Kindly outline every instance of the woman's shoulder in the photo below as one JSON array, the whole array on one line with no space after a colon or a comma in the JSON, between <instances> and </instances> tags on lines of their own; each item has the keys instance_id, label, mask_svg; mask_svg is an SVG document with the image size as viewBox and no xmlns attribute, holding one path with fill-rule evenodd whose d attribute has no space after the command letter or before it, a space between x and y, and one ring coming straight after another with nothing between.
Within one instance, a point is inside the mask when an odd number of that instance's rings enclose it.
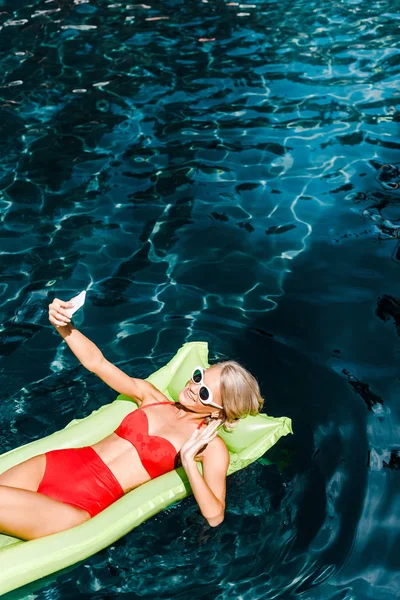
<instances>
[{"instance_id":1,"label":"woman's shoulder","mask_svg":"<svg viewBox=\"0 0 400 600\"><path fill-rule=\"evenodd\" d=\"M160 391L151 383L146 381L146 387L144 396L140 407L145 407L151 404L162 404L167 403L172 405L176 404L167 398L167 396Z\"/></svg>"}]
</instances>

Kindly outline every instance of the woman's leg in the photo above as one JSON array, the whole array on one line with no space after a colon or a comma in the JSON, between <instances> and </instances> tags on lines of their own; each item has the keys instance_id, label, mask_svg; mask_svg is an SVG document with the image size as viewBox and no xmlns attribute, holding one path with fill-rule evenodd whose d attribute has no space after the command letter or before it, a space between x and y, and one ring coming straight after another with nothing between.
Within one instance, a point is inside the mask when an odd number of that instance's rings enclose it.
<instances>
[{"instance_id":1,"label":"woman's leg","mask_svg":"<svg viewBox=\"0 0 400 600\"><path fill-rule=\"evenodd\" d=\"M0 533L13 536L25 540L31 540L62 531L76 526L88 520L90 516L88 512L70 505L63 503L33 491L16 488L5 485L0 485Z\"/></svg>"},{"instance_id":2,"label":"woman's leg","mask_svg":"<svg viewBox=\"0 0 400 600\"><path fill-rule=\"evenodd\" d=\"M41 454L25 461L9 469L0 475L0 485L3 485L33 491L37 491L44 474L46 466L46 458L44 454Z\"/></svg>"},{"instance_id":3,"label":"woman's leg","mask_svg":"<svg viewBox=\"0 0 400 600\"><path fill-rule=\"evenodd\" d=\"M39 455L17 465L0 475L0 532L9 535L26 540L33 539L68 529L80 524L89 519L90 515L86 511L53 499L36 492L43 477L46 466L46 455Z\"/></svg>"}]
</instances>

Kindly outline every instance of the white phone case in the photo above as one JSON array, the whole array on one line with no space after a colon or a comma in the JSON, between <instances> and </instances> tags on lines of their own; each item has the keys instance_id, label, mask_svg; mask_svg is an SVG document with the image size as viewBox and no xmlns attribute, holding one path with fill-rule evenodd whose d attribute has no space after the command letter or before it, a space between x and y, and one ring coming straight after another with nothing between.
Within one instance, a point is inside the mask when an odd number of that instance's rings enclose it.
<instances>
[{"instance_id":1,"label":"white phone case","mask_svg":"<svg viewBox=\"0 0 400 600\"><path fill-rule=\"evenodd\" d=\"M69 318L84 305L86 297L86 291L83 291L76 296L70 299L69 302L73 303L74 305L73 307L66 309L66 310L68 314Z\"/></svg>"}]
</instances>

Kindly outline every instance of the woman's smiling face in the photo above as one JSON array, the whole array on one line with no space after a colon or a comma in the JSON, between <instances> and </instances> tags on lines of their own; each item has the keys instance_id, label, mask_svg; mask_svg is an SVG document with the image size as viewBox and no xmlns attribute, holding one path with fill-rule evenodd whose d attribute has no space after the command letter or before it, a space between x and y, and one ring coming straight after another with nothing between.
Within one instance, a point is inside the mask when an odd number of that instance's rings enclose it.
<instances>
[{"instance_id":1,"label":"woman's smiling face","mask_svg":"<svg viewBox=\"0 0 400 600\"><path fill-rule=\"evenodd\" d=\"M204 404L200 401L199 394L199 390L204 384L212 391L212 402L222 406L220 386L220 368L216 366L213 366L203 371L203 381L197 385L193 380L189 380L184 389L180 392L178 400L182 406L194 412L204 415L209 415L217 410L215 407Z\"/></svg>"}]
</instances>

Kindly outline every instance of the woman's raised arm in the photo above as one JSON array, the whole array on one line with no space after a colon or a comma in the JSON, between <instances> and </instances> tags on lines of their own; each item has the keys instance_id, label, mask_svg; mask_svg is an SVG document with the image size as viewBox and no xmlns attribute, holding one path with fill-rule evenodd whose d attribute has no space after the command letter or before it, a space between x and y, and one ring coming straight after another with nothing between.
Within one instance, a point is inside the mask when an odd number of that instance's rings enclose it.
<instances>
[{"instance_id":1,"label":"woman's raised arm","mask_svg":"<svg viewBox=\"0 0 400 600\"><path fill-rule=\"evenodd\" d=\"M56 328L58 332L68 345L77 358L86 369L94 373L113 389L120 393L124 394L137 400L141 403L146 399L153 401L159 401L163 399L163 395L150 383L141 379L132 378L107 360L97 346L73 326L66 310L71 306L68 302L64 302L56 298L49 306L49 320Z\"/></svg>"}]
</instances>

